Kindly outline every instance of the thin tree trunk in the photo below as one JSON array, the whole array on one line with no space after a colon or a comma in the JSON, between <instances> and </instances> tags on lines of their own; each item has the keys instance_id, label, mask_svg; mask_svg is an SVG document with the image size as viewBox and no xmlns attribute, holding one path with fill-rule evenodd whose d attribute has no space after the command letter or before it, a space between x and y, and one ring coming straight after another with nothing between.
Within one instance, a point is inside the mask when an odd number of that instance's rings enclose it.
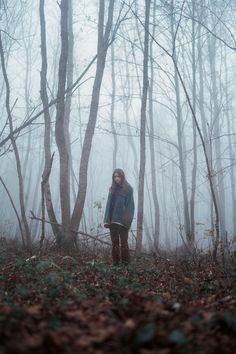
<instances>
[{"instance_id":1,"label":"thin tree trunk","mask_svg":"<svg viewBox=\"0 0 236 354\"><path fill-rule=\"evenodd\" d=\"M25 247L24 233L22 227L20 218L17 210L13 200L9 191L6 185L1 176L0 177L0 181L2 184L8 196L14 211L18 221L18 224L20 231L21 234L23 247Z\"/></svg>"},{"instance_id":2,"label":"thin tree trunk","mask_svg":"<svg viewBox=\"0 0 236 354\"><path fill-rule=\"evenodd\" d=\"M24 38L23 41L26 53L26 66L25 75L24 92L26 109L25 112L25 116L28 116L30 111L30 107L29 100L30 96L29 92L30 90L31 74L30 76L31 69L31 65L29 50L30 44L31 46L29 39L29 34L27 37L28 41L27 43ZM31 140L32 132L30 128L29 131L27 135L27 140L23 143L26 143L25 151L25 155L24 152L22 158L23 163L22 164L22 168L23 180L26 181L28 166L31 148ZM27 209L29 199L31 183L32 174L30 173L28 177L25 196L25 205ZM23 25L22 23L22 33L24 33Z\"/></svg>"},{"instance_id":3,"label":"thin tree trunk","mask_svg":"<svg viewBox=\"0 0 236 354\"><path fill-rule=\"evenodd\" d=\"M74 45L73 22L73 0L68 1L68 54L67 77L67 88L71 86L72 86L73 82L74 64ZM70 94L66 96L65 107L65 117L64 128L65 136L69 158L69 163L70 167L68 172L69 176L70 177L68 177L71 182L72 188L72 194L75 189L74 182L74 171L73 166L71 146L69 129L71 109L72 99L72 95Z\"/></svg>"},{"instance_id":4,"label":"thin tree trunk","mask_svg":"<svg viewBox=\"0 0 236 354\"><path fill-rule=\"evenodd\" d=\"M44 6L45 0L40 0L39 10L40 16L41 40L41 56L42 60L40 76L41 76L40 89L41 100L42 100L44 111L44 120L45 124L44 131L44 147L45 161L44 168L42 176L44 181L47 173L50 167L51 155L51 121L48 104L49 102L47 92L47 57L46 34L45 17L44 10ZM58 243L59 244L61 240L61 234L56 217L54 210L52 201L50 185L49 180L47 180L44 186L45 200L48 214L51 224L54 236L55 236Z\"/></svg>"},{"instance_id":5,"label":"thin tree trunk","mask_svg":"<svg viewBox=\"0 0 236 354\"><path fill-rule=\"evenodd\" d=\"M159 248L160 228L160 211L157 193L156 167L155 155L154 136L154 126L153 103L154 81L154 76L153 59L152 61L153 53L153 39L150 43L150 61L151 59L150 68L150 73L151 77L150 78L149 101L149 110L150 132L149 142L150 146L150 153L151 173L152 189L152 193L154 208L154 219L155 221L154 223L153 238L155 250ZM155 0L153 6L153 19L155 19L156 11L156 0ZM153 37L155 37L155 23L153 29Z\"/></svg>"},{"instance_id":6,"label":"thin tree trunk","mask_svg":"<svg viewBox=\"0 0 236 354\"><path fill-rule=\"evenodd\" d=\"M216 39L212 36L211 39L208 39L210 68L211 72L212 88L213 112L213 117L214 137L220 137L220 107L218 101L218 94L216 78L216 62L215 64L216 56ZM215 139L214 149L215 151L217 174L218 189L219 201L218 205L220 213L219 212L220 218L220 235L224 245L226 241L226 234L225 211L225 195L223 174L221 173L222 169L221 150L221 139Z\"/></svg>"},{"instance_id":7,"label":"thin tree trunk","mask_svg":"<svg viewBox=\"0 0 236 354\"><path fill-rule=\"evenodd\" d=\"M209 129L210 127L207 121L205 110L205 101L204 99L206 95L205 94L204 72L203 67L203 53L202 48L203 44L202 35L202 29L200 25L198 28L198 51L199 73L199 106L201 121L202 132L203 138L205 145L207 157L209 162L210 170L213 177L212 153L211 134ZM210 190L210 211L211 229L214 230L214 208L212 195ZM212 177L212 183L214 191L217 204L219 203L219 199L215 182L215 178ZM199 16L201 22L202 20L203 12L202 8ZM213 242L213 249L216 245L215 242L215 238L212 238Z\"/></svg>"},{"instance_id":8,"label":"thin tree trunk","mask_svg":"<svg viewBox=\"0 0 236 354\"><path fill-rule=\"evenodd\" d=\"M130 125L130 116L129 112L131 104L131 94L132 96L131 87L131 81L129 73L129 67L128 62L126 59L125 64L125 82L122 83L122 87L124 96L123 104L126 124L127 128L127 133L129 137L128 142L131 148L131 150L133 154L133 168L135 180L137 185L138 185L138 158L136 146L135 144ZM127 58L128 54L125 40L123 44L124 48L125 57L127 60Z\"/></svg>"},{"instance_id":9,"label":"thin tree trunk","mask_svg":"<svg viewBox=\"0 0 236 354\"><path fill-rule=\"evenodd\" d=\"M142 92L141 113L140 136L140 160L139 177L138 200L137 223L137 239L136 248L137 254L141 254L143 233L144 195L144 187L145 165L146 153L145 148L146 120L147 92L148 94L148 66L149 44L149 28L150 6L151 0L145 0L145 30L144 47L143 70L143 83Z\"/></svg>"},{"instance_id":10,"label":"thin tree trunk","mask_svg":"<svg viewBox=\"0 0 236 354\"><path fill-rule=\"evenodd\" d=\"M192 245L192 240L190 220L187 189L186 170L185 162L183 154L183 129L182 116L180 98L180 90L179 79L176 67L175 65L174 72L175 92L176 98L177 118L176 116L177 122L177 130L178 142L179 162L181 178L181 183L183 196L184 212L184 221L186 238L188 243ZM174 23L173 0L172 3L172 8L171 27L171 31L174 49L173 60L177 63L175 48L175 40Z\"/></svg>"},{"instance_id":11,"label":"thin tree trunk","mask_svg":"<svg viewBox=\"0 0 236 354\"><path fill-rule=\"evenodd\" d=\"M228 90L229 85L228 78L228 68L226 54L225 52L224 62L225 74L225 82L226 80L225 87L226 111L227 129L228 133L229 151L229 155L232 165L235 160L235 154L233 150L232 133L232 128L230 116L229 111L230 113L230 107L229 103L230 97ZM236 198L235 177L235 173L234 171L235 167L233 164L230 168L229 175L230 175L231 193L231 197L232 209L230 210L235 210L236 208ZM235 238L236 234L236 218L233 213L232 218L233 235Z\"/></svg>"},{"instance_id":12,"label":"thin tree trunk","mask_svg":"<svg viewBox=\"0 0 236 354\"><path fill-rule=\"evenodd\" d=\"M115 60L114 41L111 45L111 70L112 90L111 111L110 115L111 125L114 141L113 157L112 162L113 160L113 171L117 166L116 167L117 162L117 152L118 144L115 126L114 121L115 100L116 96L116 86L115 67Z\"/></svg>"},{"instance_id":13,"label":"thin tree trunk","mask_svg":"<svg viewBox=\"0 0 236 354\"><path fill-rule=\"evenodd\" d=\"M39 201L39 194L41 178L43 168L44 164L44 151L42 152L40 147L40 156L38 164L38 170L35 179L35 181L33 193L33 197L31 205L31 210L33 210L34 211L39 209L38 205ZM32 218L29 222L29 226L33 238L36 238L37 234L38 227L37 223L33 223ZM36 211L36 215L38 215Z\"/></svg>"},{"instance_id":14,"label":"thin tree trunk","mask_svg":"<svg viewBox=\"0 0 236 354\"><path fill-rule=\"evenodd\" d=\"M10 131L11 137L11 143L13 147L15 157L19 184L19 196L21 212L21 216L23 224L26 243L26 245L29 251L31 251L32 245L30 232L26 216L25 206L24 199L24 185L22 175L20 157L19 159L19 154L15 139L14 140L13 129L13 122L11 113L10 102L10 87L8 78L5 65L4 55L2 43L1 30L0 33L0 52L2 68L2 71L6 87L6 108L7 112Z\"/></svg>"},{"instance_id":15,"label":"thin tree trunk","mask_svg":"<svg viewBox=\"0 0 236 354\"><path fill-rule=\"evenodd\" d=\"M85 134L81 156L80 164L79 177L79 188L71 220L71 230L77 231L79 227L81 221L85 200L87 188L87 176L89 159L92 145L92 141L96 124L98 111L100 92L101 86L105 65L106 56L109 43L109 38L112 24L113 20L114 0L109 1L108 18L104 34L104 22L105 0L100 0L99 2L99 16L98 29L97 60L97 64L95 78L92 93L92 97L88 122Z\"/></svg>"},{"instance_id":16,"label":"thin tree trunk","mask_svg":"<svg viewBox=\"0 0 236 354\"><path fill-rule=\"evenodd\" d=\"M192 179L192 184L190 202L190 214L191 236L191 242L194 243L195 239L195 200L196 188L197 166L197 138L196 125L194 121L194 117L192 117L193 135L193 156ZM196 42L195 38L196 34L195 25L195 19L196 13L195 6L195 2L196 1L192 0L192 87L192 104L194 112L196 112L196 47L195 49Z\"/></svg>"},{"instance_id":17,"label":"thin tree trunk","mask_svg":"<svg viewBox=\"0 0 236 354\"><path fill-rule=\"evenodd\" d=\"M72 241L70 229L70 171L69 154L65 130L65 105L64 94L66 85L68 54L68 6L68 0L61 0L61 6L60 4L61 14L61 51L59 64L58 79L57 104L56 107L56 118L55 131L56 143L59 151L60 179L60 197L62 233L62 243L68 243L68 247L72 245Z\"/></svg>"}]
</instances>

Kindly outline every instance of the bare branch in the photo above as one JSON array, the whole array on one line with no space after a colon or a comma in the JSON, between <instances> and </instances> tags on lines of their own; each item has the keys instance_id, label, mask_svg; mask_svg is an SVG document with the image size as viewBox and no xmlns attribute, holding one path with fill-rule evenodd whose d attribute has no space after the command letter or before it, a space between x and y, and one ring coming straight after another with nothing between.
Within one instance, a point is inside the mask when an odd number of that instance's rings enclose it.
<instances>
[{"instance_id":1,"label":"bare branch","mask_svg":"<svg viewBox=\"0 0 236 354\"><path fill-rule=\"evenodd\" d=\"M89 238L99 242L106 245L111 246L111 244L98 238L98 234L97 236L93 236L84 232L80 231L70 230L75 234L79 234L83 236L85 236ZM42 221L40 222L46 223L51 225L54 224L54 223L44 219L40 218L35 215L33 211L30 211L31 214L30 219L33 220ZM60 224L56 224L61 227L62 225Z\"/></svg>"},{"instance_id":2,"label":"bare branch","mask_svg":"<svg viewBox=\"0 0 236 354\"><path fill-rule=\"evenodd\" d=\"M14 211L17 218L19 227L21 234L22 238L23 246L25 246L24 233L22 227L20 218L16 208L14 202L8 189L1 176L0 175L0 180L8 196Z\"/></svg>"},{"instance_id":3,"label":"bare branch","mask_svg":"<svg viewBox=\"0 0 236 354\"><path fill-rule=\"evenodd\" d=\"M187 16L183 16L183 18L188 19L190 19L194 21L199 24L205 29L214 37L218 40L220 41L226 46L230 49L236 51L236 46L234 47L227 43L224 39L220 37L215 33L207 26L199 20L195 18L192 18ZM234 42L236 42L235 38L233 37ZM233 36L232 33L231 36Z\"/></svg>"}]
</instances>

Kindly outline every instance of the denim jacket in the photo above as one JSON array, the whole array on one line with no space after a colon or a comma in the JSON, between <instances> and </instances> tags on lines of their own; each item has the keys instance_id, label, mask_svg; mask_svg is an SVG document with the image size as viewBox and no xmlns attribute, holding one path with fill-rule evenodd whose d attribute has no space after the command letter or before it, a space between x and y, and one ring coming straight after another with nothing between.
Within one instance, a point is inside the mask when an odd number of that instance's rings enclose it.
<instances>
[{"instance_id":1,"label":"denim jacket","mask_svg":"<svg viewBox=\"0 0 236 354\"><path fill-rule=\"evenodd\" d=\"M117 191L112 209L113 209L112 216L110 212L110 211L112 199L112 193L113 192L109 191L105 212L104 221L104 227L108 227L109 228L112 223L119 224L129 229L133 220L134 212L134 211L133 188L129 185L128 187L128 191L126 192L121 188Z\"/></svg>"}]
</instances>

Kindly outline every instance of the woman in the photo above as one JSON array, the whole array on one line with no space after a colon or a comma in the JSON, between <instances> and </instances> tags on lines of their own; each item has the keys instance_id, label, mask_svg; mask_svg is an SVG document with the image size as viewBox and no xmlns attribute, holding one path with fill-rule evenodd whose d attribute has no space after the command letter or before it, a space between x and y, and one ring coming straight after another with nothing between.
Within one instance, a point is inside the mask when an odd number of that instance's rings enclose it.
<instances>
[{"instance_id":1,"label":"woman","mask_svg":"<svg viewBox=\"0 0 236 354\"><path fill-rule=\"evenodd\" d=\"M120 260L120 252L121 254L121 259L122 263L127 264L129 263L130 259L128 244L128 231L131 225L133 218L134 214L134 210L133 189L130 185L126 180L125 175L122 169L115 169L112 176L112 184L110 188L107 202L105 211L104 222L104 227L110 228L110 233L112 244L112 252L113 264L115 265L119 264Z\"/></svg>"}]
</instances>

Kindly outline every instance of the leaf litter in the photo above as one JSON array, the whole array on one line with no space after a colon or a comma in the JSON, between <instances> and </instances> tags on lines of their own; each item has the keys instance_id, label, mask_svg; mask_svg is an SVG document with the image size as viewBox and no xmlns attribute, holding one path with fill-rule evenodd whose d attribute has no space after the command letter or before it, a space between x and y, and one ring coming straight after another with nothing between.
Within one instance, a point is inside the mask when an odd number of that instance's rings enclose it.
<instances>
[{"instance_id":1,"label":"leaf litter","mask_svg":"<svg viewBox=\"0 0 236 354\"><path fill-rule=\"evenodd\" d=\"M232 353L236 347L236 287L235 264L228 266L211 263L208 257L202 255L197 263L186 259L179 259L169 262L162 259L153 259L149 257L134 258L129 266L114 267L101 259L89 259L78 257L52 255L41 259L36 258L24 260L17 256L11 260L1 259L0 284L0 354L21 353L31 354L56 353L125 353L143 354L162 353Z\"/></svg>"}]
</instances>

